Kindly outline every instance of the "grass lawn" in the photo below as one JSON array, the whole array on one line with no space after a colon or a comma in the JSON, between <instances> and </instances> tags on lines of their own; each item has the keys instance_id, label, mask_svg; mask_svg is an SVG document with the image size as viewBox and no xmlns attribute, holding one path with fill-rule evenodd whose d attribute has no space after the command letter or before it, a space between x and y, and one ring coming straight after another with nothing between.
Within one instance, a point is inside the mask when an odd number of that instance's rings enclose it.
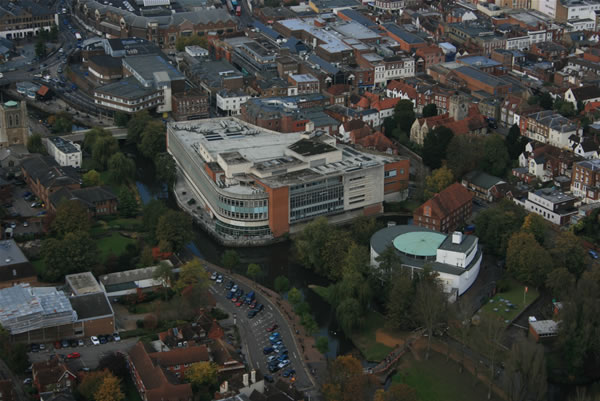
<instances>
[{"instance_id":1,"label":"grass lawn","mask_svg":"<svg viewBox=\"0 0 600 401\"><path fill-rule=\"evenodd\" d=\"M123 236L117 232L111 232L110 235L102 237L97 240L97 244L102 258L105 259L108 255L113 254L117 256L121 255L125 251L127 244L134 244L135 240L128 238Z\"/></svg>"},{"instance_id":2,"label":"grass lawn","mask_svg":"<svg viewBox=\"0 0 600 401\"><path fill-rule=\"evenodd\" d=\"M475 378L468 372L459 373L457 363L451 360L446 362L445 357L436 353L432 353L429 360L416 360L410 355L406 355L406 363L403 362L399 371L392 378L392 382L399 383L405 383L414 388L417 394L417 400L422 401L478 401L487 399L487 392L483 384L478 381L474 386Z\"/></svg>"},{"instance_id":3,"label":"grass lawn","mask_svg":"<svg viewBox=\"0 0 600 401\"><path fill-rule=\"evenodd\" d=\"M376 312L369 312L366 318L365 326L359 331L355 333L351 336L351 340L368 362L378 362L384 359L393 349L376 341L376 333L377 329L383 328L385 324L385 320L384 316Z\"/></svg>"},{"instance_id":4,"label":"grass lawn","mask_svg":"<svg viewBox=\"0 0 600 401\"><path fill-rule=\"evenodd\" d=\"M510 290L505 292L498 293L485 304L480 310L482 316L494 317L500 317L504 320L512 321L525 307L533 302L538 298L539 294L537 290L531 287L528 288L525 299L525 305L524 302L524 290L525 286L515 281L511 281ZM508 306L511 303L513 307Z\"/></svg>"},{"instance_id":5,"label":"grass lawn","mask_svg":"<svg viewBox=\"0 0 600 401\"><path fill-rule=\"evenodd\" d=\"M143 223L141 218L119 218L113 220L107 221L108 226L110 229L114 229L118 230L119 229L129 231L143 231L143 226L142 228Z\"/></svg>"},{"instance_id":6,"label":"grass lawn","mask_svg":"<svg viewBox=\"0 0 600 401\"><path fill-rule=\"evenodd\" d=\"M326 301L328 302L329 290L329 288L327 287L316 285L309 285L308 287L312 290L318 295Z\"/></svg>"}]
</instances>

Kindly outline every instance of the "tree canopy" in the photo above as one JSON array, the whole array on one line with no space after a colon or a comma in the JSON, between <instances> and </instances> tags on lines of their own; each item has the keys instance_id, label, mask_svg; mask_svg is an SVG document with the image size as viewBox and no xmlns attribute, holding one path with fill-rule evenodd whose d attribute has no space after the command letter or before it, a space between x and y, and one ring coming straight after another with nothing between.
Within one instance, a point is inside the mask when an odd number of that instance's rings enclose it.
<instances>
[{"instance_id":1,"label":"tree canopy","mask_svg":"<svg viewBox=\"0 0 600 401\"><path fill-rule=\"evenodd\" d=\"M425 118L435 116L439 115L438 114L437 106L434 102L423 107L422 116Z\"/></svg>"},{"instance_id":2,"label":"tree canopy","mask_svg":"<svg viewBox=\"0 0 600 401\"><path fill-rule=\"evenodd\" d=\"M473 134L462 135L454 136L449 143L447 150L447 165L452 171L455 178L460 179L465 174L479 168L484 154L484 139L482 136Z\"/></svg>"},{"instance_id":3,"label":"tree canopy","mask_svg":"<svg viewBox=\"0 0 600 401\"><path fill-rule=\"evenodd\" d=\"M475 219L476 233L482 243L486 245L486 250L501 258L505 256L509 240L512 234L520 230L526 214L524 210L507 199L504 199L488 208L480 212Z\"/></svg>"},{"instance_id":4,"label":"tree canopy","mask_svg":"<svg viewBox=\"0 0 600 401\"><path fill-rule=\"evenodd\" d=\"M198 362L191 365L189 369L186 372L186 379L190 381L194 386L210 386L208 387L216 386L218 377L218 369L217 365L212 362Z\"/></svg>"},{"instance_id":5,"label":"tree canopy","mask_svg":"<svg viewBox=\"0 0 600 401\"><path fill-rule=\"evenodd\" d=\"M451 185L454 181L454 177L452 172L446 165L442 165L439 169L433 170L431 174L426 177L425 182L424 196L427 200L435 195L435 194L440 192L444 189Z\"/></svg>"},{"instance_id":6,"label":"tree canopy","mask_svg":"<svg viewBox=\"0 0 600 401\"><path fill-rule=\"evenodd\" d=\"M63 199L59 204L56 210L54 219L51 225L51 231L60 238L61 238L70 233L81 231L88 232L91 227L91 222L90 217L87 211L79 201Z\"/></svg>"},{"instance_id":7,"label":"tree canopy","mask_svg":"<svg viewBox=\"0 0 600 401\"><path fill-rule=\"evenodd\" d=\"M30 153L34 153L47 154L47 151L42 141L42 136L39 134L33 134L28 138L27 143L27 149Z\"/></svg>"},{"instance_id":8,"label":"tree canopy","mask_svg":"<svg viewBox=\"0 0 600 401\"><path fill-rule=\"evenodd\" d=\"M491 175L503 177L510 164L510 160L506 145L503 137L498 134L493 134L485 138L484 145L484 153L481 162L481 169Z\"/></svg>"},{"instance_id":9,"label":"tree canopy","mask_svg":"<svg viewBox=\"0 0 600 401\"><path fill-rule=\"evenodd\" d=\"M166 130L164 124L160 121L153 120L146 124L142 133L141 134L141 140L138 146L138 150L147 158L153 160L157 155L166 151Z\"/></svg>"},{"instance_id":10,"label":"tree canopy","mask_svg":"<svg viewBox=\"0 0 600 401\"><path fill-rule=\"evenodd\" d=\"M527 139L521 135L519 126L517 124L513 124L510 128L507 136L505 141L510 160L517 160L518 158L523 152L527 143Z\"/></svg>"},{"instance_id":11,"label":"tree canopy","mask_svg":"<svg viewBox=\"0 0 600 401\"><path fill-rule=\"evenodd\" d=\"M328 371L328 376L321 390L325 401L363 401L368 398L367 394L371 391L372 384L368 375L366 375L360 362L352 356L339 356L331 362Z\"/></svg>"},{"instance_id":12,"label":"tree canopy","mask_svg":"<svg viewBox=\"0 0 600 401\"><path fill-rule=\"evenodd\" d=\"M119 147L118 142L116 138L109 134L110 135L105 135L99 136L95 139L94 144L92 148L92 158L97 168L101 170L106 170L109 160L114 155L119 151Z\"/></svg>"},{"instance_id":13,"label":"tree canopy","mask_svg":"<svg viewBox=\"0 0 600 401\"><path fill-rule=\"evenodd\" d=\"M526 232L519 232L513 234L509 240L506 257L506 263L509 270L518 280L526 284L541 287L544 283L548 274L552 269L552 259L548 251L541 246L536 240L533 234Z\"/></svg>"},{"instance_id":14,"label":"tree canopy","mask_svg":"<svg viewBox=\"0 0 600 401\"><path fill-rule=\"evenodd\" d=\"M186 287L196 287L202 289L208 288L210 281L210 277L199 259L195 258L185 264L181 267L178 280L175 284L174 289L179 292L183 291Z\"/></svg>"},{"instance_id":15,"label":"tree canopy","mask_svg":"<svg viewBox=\"0 0 600 401\"><path fill-rule=\"evenodd\" d=\"M454 135L452 131L448 128L443 126L439 126L430 131L425 138L423 146L423 161L429 168L436 169L441 167L444 160L446 160L447 150L448 146Z\"/></svg>"},{"instance_id":16,"label":"tree canopy","mask_svg":"<svg viewBox=\"0 0 600 401\"><path fill-rule=\"evenodd\" d=\"M192 226L190 217L181 211L168 210L166 213L159 217L156 229L156 238L163 249L169 251L179 251L187 243L192 239Z\"/></svg>"},{"instance_id":17,"label":"tree canopy","mask_svg":"<svg viewBox=\"0 0 600 401\"><path fill-rule=\"evenodd\" d=\"M113 183L118 184L125 184L134 179L135 173L135 162L131 159L127 157L121 152L116 152L107 160L108 168L110 179Z\"/></svg>"},{"instance_id":18,"label":"tree canopy","mask_svg":"<svg viewBox=\"0 0 600 401\"><path fill-rule=\"evenodd\" d=\"M101 179L100 175L97 171L93 169L82 175L82 183L84 187L88 187L100 185L101 181Z\"/></svg>"}]
</instances>

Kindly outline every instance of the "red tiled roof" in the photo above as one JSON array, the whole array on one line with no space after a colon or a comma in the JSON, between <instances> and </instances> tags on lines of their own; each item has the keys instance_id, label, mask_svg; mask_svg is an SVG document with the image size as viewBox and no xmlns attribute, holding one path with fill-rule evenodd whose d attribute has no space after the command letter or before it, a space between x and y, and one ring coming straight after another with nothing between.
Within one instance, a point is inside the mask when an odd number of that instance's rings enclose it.
<instances>
[{"instance_id":1,"label":"red tiled roof","mask_svg":"<svg viewBox=\"0 0 600 401\"><path fill-rule=\"evenodd\" d=\"M397 103L402 99L398 98L384 98L386 99L382 99L375 103L373 107L379 111L384 110L391 109L395 107Z\"/></svg>"},{"instance_id":2,"label":"red tiled roof","mask_svg":"<svg viewBox=\"0 0 600 401\"><path fill-rule=\"evenodd\" d=\"M187 401L191 400L193 396L192 391L191 384L187 383L183 384L173 384L169 382L163 371L160 367L154 365L142 342L138 342L128 353L130 360L141 379L146 390L146 397L148 401Z\"/></svg>"},{"instance_id":3,"label":"red tiled roof","mask_svg":"<svg viewBox=\"0 0 600 401\"><path fill-rule=\"evenodd\" d=\"M47 86L43 85L42 85L37 92L40 96L44 96L48 93L49 89Z\"/></svg>"},{"instance_id":4,"label":"red tiled roof","mask_svg":"<svg viewBox=\"0 0 600 401\"><path fill-rule=\"evenodd\" d=\"M148 354L149 358L165 368L170 366L181 365L199 362L208 361L209 359L209 353L207 348L204 344L199 346L180 348L175 348L168 351Z\"/></svg>"},{"instance_id":5,"label":"red tiled roof","mask_svg":"<svg viewBox=\"0 0 600 401\"><path fill-rule=\"evenodd\" d=\"M367 124L362 120L358 119L357 119L346 121L343 125L344 130L347 132L362 128Z\"/></svg>"},{"instance_id":6,"label":"red tiled roof","mask_svg":"<svg viewBox=\"0 0 600 401\"><path fill-rule=\"evenodd\" d=\"M340 95L342 94L350 91L349 86L350 85L342 84L336 84L324 90L324 91L333 95Z\"/></svg>"},{"instance_id":7,"label":"red tiled roof","mask_svg":"<svg viewBox=\"0 0 600 401\"><path fill-rule=\"evenodd\" d=\"M381 132L378 131L372 134L358 139L356 143L366 148L375 149L381 152L387 152L390 148L396 153L397 149L393 142Z\"/></svg>"},{"instance_id":8,"label":"red tiled roof","mask_svg":"<svg viewBox=\"0 0 600 401\"><path fill-rule=\"evenodd\" d=\"M414 216L420 216L424 215L424 208L428 205L431 209L431 217L442 219L449 215L454 211L466 204L472 201L473 194L462 185L460 183L456 182L435 195L420 206L414 211Z\"/></svg>"}]
</instances>

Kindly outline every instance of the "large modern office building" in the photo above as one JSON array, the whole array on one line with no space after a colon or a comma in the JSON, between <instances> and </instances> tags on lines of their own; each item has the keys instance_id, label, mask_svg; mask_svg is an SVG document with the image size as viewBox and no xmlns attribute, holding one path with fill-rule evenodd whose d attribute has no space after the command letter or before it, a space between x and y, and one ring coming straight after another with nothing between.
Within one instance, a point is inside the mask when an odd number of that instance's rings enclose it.
<instances>
[{"instance_id":1,"label":"large modern office building","mask_svg":"<svg viewBox=\"0 0 600 401\"><path fill-rule=\"evenodd\" d=\"M407 187L409 175L409 160L390 155L365 153L348 146L337 145L335 139L322 132L304 133L279 133L255 126L232 117L227 117L167 124L168 150L174 157L183 176L199 201L204 223L217 235L224 238L253 238L264 242L295 231L299 224L319 216L331 216L338 221L348 220L361 215L373 215L381 212L384 199L396 195Z\"/></svg>"}]
</instances>

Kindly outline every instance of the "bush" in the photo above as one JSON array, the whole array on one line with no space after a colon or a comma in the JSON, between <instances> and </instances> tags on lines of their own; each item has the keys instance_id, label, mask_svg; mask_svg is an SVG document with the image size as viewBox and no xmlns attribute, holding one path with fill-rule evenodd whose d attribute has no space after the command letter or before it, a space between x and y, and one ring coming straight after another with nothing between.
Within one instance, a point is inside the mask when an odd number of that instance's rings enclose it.
<instances>
[{"instance_id":1,"label":"bush","mask_svg":"<svg viewBox=\"0 0 600 401\"><path fill-rule=\"evenodd\" d=\"M136 325L138 325L137 329L125 331L121 331L119 334L122 339L130 338L134 337L138 337L149 334L148 333L146 329L140 328L139 327L143 326L143 320L140 320L136 321Z\"/></svg>"},{"instance_id":2,"label":"bush","mask_svg":"<svg viewBox=\"0 0 600 401\"><path fill-rule=\"evenodd\" d=\"M150 313L145 316L143 320L143 327L148 330L152 330L157 328L158 323L158 319L155 314Z\"/></svg>"},{"instance_id":3,"label":"bush","mask_svg":"<svg viewBox=\"0 0 600 401\"><path fill-rule=\"evenodd\" d=\"M290 283L288 278L284 276L279 276L275 278L274 285L274 289L279 293L283 293L287 292L290 288Z\"/></svg>"},{"instance_id":4,"label":"bush","mask_svg":"<svg viewBox=\"0 0 600 401\"><path fill-rule=\"evenodd\" d=\"M143 329L144 325L144 321L143 319L140 319L136 320L136 327L139 329Z\"/></svg>"},{"instance_id":5,"label":"bush","mask_svg":"<svg viewBox=\"0 0 600 401\"><path fill-rule=\"evenodd\" d=\"M322 354L326 354L328 351L329 347L328 338L326 337L318 337L316 343L316 347Z\"/></svg>"},{"instance_id":6,"label":"bush","mask_svg":"<svg viewBox=\"0 0 600 401\"><path fill-rule=\"evenodd\" d=\"M510 280L505 278L497 281L497 292L502 293L510 291L512 288L512 284Z\"/></svg>"},{"instance_id":7,"label":"bush","mask_svg":"<svg viewBox=\"0 0 600 401\"><path fill-rule=\"evenodd\" d=\"M310 312L310 305L305 301L303 301L296 305L295 309L295 313L300 316L301 316Z\"/></svg>"},{"instance_id":8,"label":"bush","mask_svg":"<svg viewBox=\"0 0 600 401\"><path fill-rule=\"evenodd\" d=\"M215 319L217 320L221 320L226 319L229 317L229 314L220 309L216 308L212 308L210 311L210 316Z\"/></svg>"}]
</instances>

